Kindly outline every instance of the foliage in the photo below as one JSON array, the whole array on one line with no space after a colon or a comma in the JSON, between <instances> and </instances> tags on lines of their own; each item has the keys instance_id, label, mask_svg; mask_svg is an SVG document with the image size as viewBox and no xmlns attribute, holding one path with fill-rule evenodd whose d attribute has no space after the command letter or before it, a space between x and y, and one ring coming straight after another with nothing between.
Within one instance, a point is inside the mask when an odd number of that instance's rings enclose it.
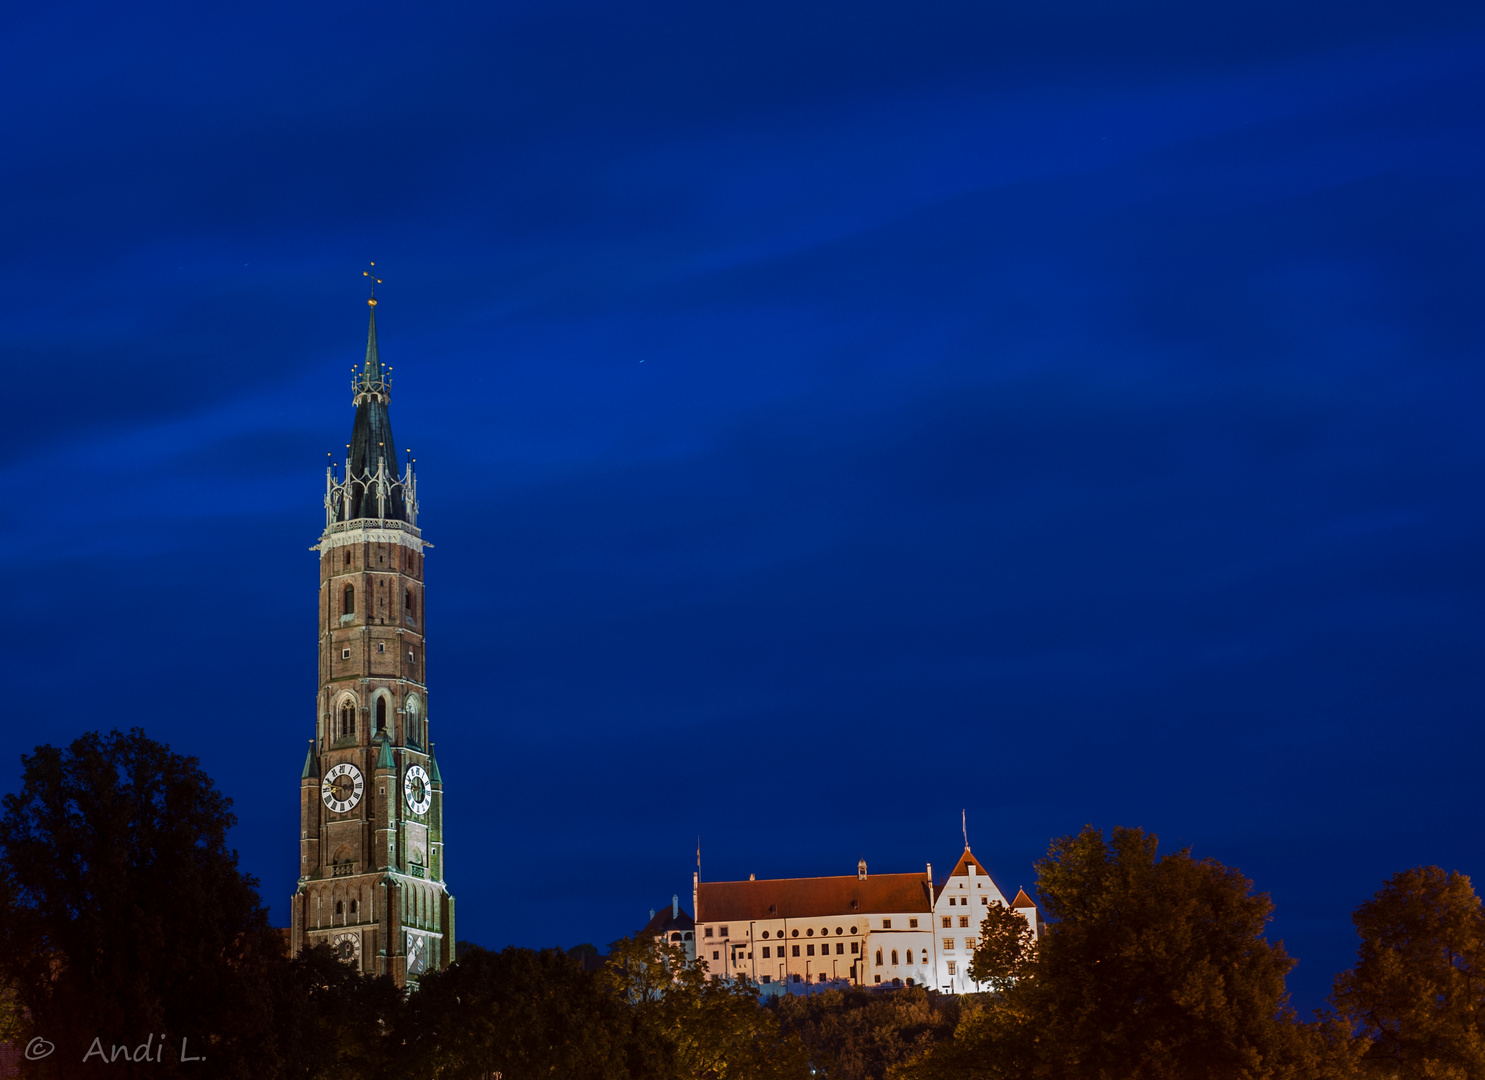
<instances>
[{"instance_id":1,"label":"foliage","mask_svg":"<svg viewBox=\"0 0 1485 1080\"><path fill-rule=\"evenodd\" d=\"M508 948L498 953L474 948L448 969L423 976L418 991L409 997L400 1021L399 1075L472 1080L499 1072L506 1080L550 1077L622 1079L674 1076L674 1051L594 975L582 971L577 961L558 950Z\"/></svg>"},{"instance_id":2,"label":"foliage","mask_svg":"<svg viewBox=\"0 0 1485 1080\"><path fill-rule=\"evenodd\" d=\"M1397 873L1352 915L1361 941L1355 968L1337 977L1332 997L1338 1015L1358 1032L1365 1046L1362 1064L1368 1075L1461 1078L1485 1076L1485 923L1479 899L1467 877L1430 866Z\"/></svg>"},{"instance_id":3,"label":"foliage","mask_svg":"<svg viewBox=\"0 0 1485 1080\"><path fill-rule=\"evenodd\" d=\"M797 1035L783 1030L774 1014L760 1005L757 989L748 981L710 978L702 962L686 959L683 948L638 935L612 943L604 978L617 998L629 1002L647 1027L676 1049L675 1075L688 1080L786 1080L809 1075L805 1051Z\"/></svg>"},{"instance_id":4,"label":"foliage","mask_svg":"<svg viewBox=\"0 0 1485 1080\"><path fill-rule=\"evenodd\" d=\"M951 1037L960 1014L960 998L933 994L920 986L886 991L873 991L862 988L832 989L822 993L780 997L769 1005L785 1029L800 1035L817 1075L832 1080L869 1080L885 1076L888 1069L919 1057L931 1047Z\"/></svg>"},{"instance_id":5,"label":"foliage","mask_svg":"<svg viewBox=\"0 0 1485 1080\"><path fill-rule=\"evenodd\" d=\"M989 983L993 990L999 991L1025 975L1033 964L1035 949L1035 934L1024 916L1007 906L996 904L991 906L981 925L980 937L969 968L970 976L980 983Z\"/></svg>"},{"instance_id":6,"label":"foliage","mask_svg":"<svg viewBox=\"0 0 1485 1080\"><path fill-rule=\"evenodd\" d=\"M403 1006L403 995L389 977L364 976L338 958L328 945L318 945L305 950L278 971L274 1033L283 1080L366 1080L387 1074L388 1064L396 1044L394 1029Z\"/></svg>"},{"instance_id":7,"label":"foliage","mask_svg":"<svg viewBox=\"0 0 1485 1080\"><path fill-rule=\"evenodd\" d=\"M96 1035L104 1045L144 1042L146 1034L190 1039L220 1076L254 1076L276 1067L273 1040L263 1037L272 1028L275 972L283 963L281 937L269 927L252 879L241 873L224 840L234 821L229 804L193 758L184 757L134 731L83 735L63 751L45 744L23 758L22 790L5 797L0 829L0 983L14 987L22 1013L21 1037L45 1036L59 1051L32 1068L34 1075L60 1075L61 1062L81 1062ZM171 1050L150 1067L156 1077L189 1071Z\"/></svg>"},{"instance_id":8,"label":"foliage","mask_svg":"<svg viewBox=\"0 0 1485 1080\"><path fill-rule=\"evenodd\" d=\"M901 1075L924 1078L953 1075L1031 1078L1128 1078L1132 1080L1181 1080L1196 1077L1251 1079L1292 1076L1305 1052L1287 1000L1283 979L1293 964L1281 946L1262 937L1272 906L1241 874L1212 860L1196 860L1187 849L1160 857L1156 838L1137 829L1114 829L1111 838L1088 826L1078 836L1056 839L1038 866L1038 890L1050 922L1023 976L977 1014L967 1015L950 1047L931 1053Z\"/></svg>"}]
</instances>

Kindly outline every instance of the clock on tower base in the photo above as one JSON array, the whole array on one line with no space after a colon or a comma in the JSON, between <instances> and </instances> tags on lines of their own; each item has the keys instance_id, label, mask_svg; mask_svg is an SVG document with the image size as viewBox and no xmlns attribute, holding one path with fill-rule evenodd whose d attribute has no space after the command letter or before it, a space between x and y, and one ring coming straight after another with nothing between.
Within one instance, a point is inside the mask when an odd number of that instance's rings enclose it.
<instances>
[{"instance_id":1,"label":"clock on tower base","mask_svg":"<svg viewBox=\"0 0 1485 1080\"><path fill-rule=\"evenodd\" d=\"M424 645L424 541L417 525L418 503L412 458L401 468L389 425L390 378L379 363L373 296L365 364L353 378L354 427L342 475L332 463L326 475L324 532L315 548L320 557L319 620L319 683L316 728L303 764L300 797L300 879L292 901L292 952L323 944L364 973L391 976L400 987L415 983L422 974L448 966L454 959L454 901L444 877L443 785L429 731Z\"/></svg>"}]
</instances>

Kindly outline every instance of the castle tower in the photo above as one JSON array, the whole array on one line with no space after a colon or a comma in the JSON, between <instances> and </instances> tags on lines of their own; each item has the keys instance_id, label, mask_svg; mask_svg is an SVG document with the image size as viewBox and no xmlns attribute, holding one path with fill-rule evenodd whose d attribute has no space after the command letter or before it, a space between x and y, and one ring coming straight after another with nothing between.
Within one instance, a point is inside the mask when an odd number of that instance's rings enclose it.
<instances>
[{"instance_id":1,"label":"castle tower","mask_svg":"<svg viewBox=\"0 0 1485 1080\"><path fill-rule=\"evenodd\" d=\"M379 361L373 295L365 362L353 379L354 426L342 477L327 467L324 532L314 549L320 554L318 720L302 771L300 797L300 878L292 903L292 952L323 942L366 974L390 974L400 987L415 982L421 974L447 966L454 958L454 901L445 884L441 779L429 732L424 646L424 542L417 524L418 504L412 459L401 468L389 421L391 378Z\"/></svg>"}]
</instances>

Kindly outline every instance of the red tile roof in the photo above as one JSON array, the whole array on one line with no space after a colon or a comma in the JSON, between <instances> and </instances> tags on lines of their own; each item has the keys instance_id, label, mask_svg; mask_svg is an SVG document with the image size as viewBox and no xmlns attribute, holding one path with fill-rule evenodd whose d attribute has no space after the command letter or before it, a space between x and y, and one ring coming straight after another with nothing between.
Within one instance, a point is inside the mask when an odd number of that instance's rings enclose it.
<instances>
[{"instance_id":1,"label":"red tile roof","mask_svg":"<svg viewBox=\"0 0 1485 1080\"><path fill-rule=\"evenodd\" d=\"M700 882L697 887L697 922L719 922L863 915L879 913L930 912L928 880L920 873L869 875L865 880L851 876L724 882Z\"/></svg>"},{"instance_id":2,"label":"red tile roof","mask_svg":"<svg viewBox=\"0 0 1485 1080\"><path fill-rule=\"evenodd\" d=\"M967 846L954 867L947 877L968 876L968 866L972 864L976 867L976 875L990 876L984 866L970 851Z\"/></svg>"},{"instance_id":3,"label":"red tile roof","mask_svg":"<svg viewBox=\"0 0 1485 1080\"><path fill-rule=\"evenodd\" d=\"M1013 909L1022 908L1035 907L1034 903L1025 892L1024 888L1020 888L1014 899L1009 906Z\"/></svg>"}]
</instances>

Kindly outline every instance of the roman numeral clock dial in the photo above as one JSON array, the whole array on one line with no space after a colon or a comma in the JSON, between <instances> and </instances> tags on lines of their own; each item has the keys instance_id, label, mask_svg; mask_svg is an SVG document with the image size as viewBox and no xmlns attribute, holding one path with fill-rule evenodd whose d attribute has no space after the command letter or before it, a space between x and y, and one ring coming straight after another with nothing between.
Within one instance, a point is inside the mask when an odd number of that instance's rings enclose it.
<instances>
[{"instance_id":1,"label":"roman numeral clock dial","mask_svg":"<svg viewBox=\"0 0 1485 1080\"><path fill-rule=\"evenodd\" d=\"M335 813L345 813L354 808L360 801L364 788L363 775L357 767L350 763L343 763L333 767L325 774L321 789L322 798L326 806Z\"/></svg>"},{"instance_id":2,"label":"roman numeral clock dial","mask_svg":"<svg viewBox=\"0 0 1485 1080\"><path fill-rule=\"evenodd\" d=\"M429 776L422 766L414 764L410 767L405 775L403 786L406 804L413 813L420 815L426 814L432 802L432 790Z\"/></svg>"}]
</instances>

